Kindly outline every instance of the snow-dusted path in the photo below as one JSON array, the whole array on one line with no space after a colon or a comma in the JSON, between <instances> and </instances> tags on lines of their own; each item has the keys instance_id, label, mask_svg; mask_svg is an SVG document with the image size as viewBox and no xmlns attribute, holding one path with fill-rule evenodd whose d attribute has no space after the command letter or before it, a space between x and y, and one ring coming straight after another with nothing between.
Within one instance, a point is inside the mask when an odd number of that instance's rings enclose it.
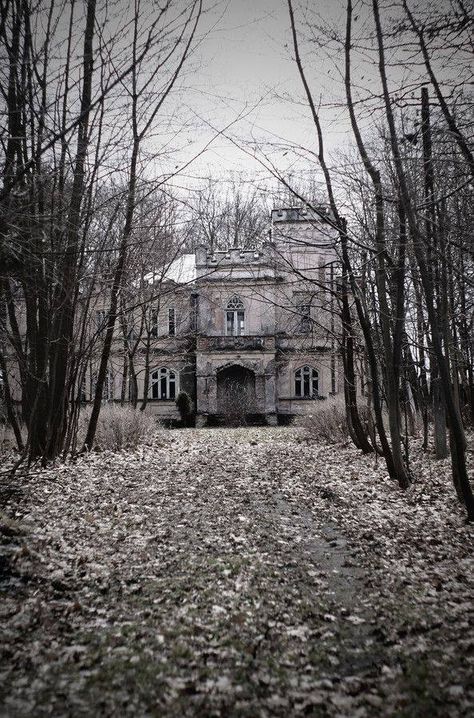
<instances>
[{"instance_id":1,"label":"snow-dusted path","mask_svg":"<svg viewBox=\"0 0 474 718\"><path fill-rule=\"evenodd\" d=\"M441 485L416 486L404 495L388 482L382 469L352 450L308 444L297 430L284 429L164 431L153 445L132 454L94 455L36 476L26 485L19 506L15 498L6 509L10 516L18 509L17 537L3 539L12 574L0 586L3 653L0 677L0 715L11 716L356 716L467 716L473 706L468 691L469 661L461 656L469 650L469 606L472 595L472 565L466 543L472 536L447 489L440 497Z\"/></svg>"}]
</instances>

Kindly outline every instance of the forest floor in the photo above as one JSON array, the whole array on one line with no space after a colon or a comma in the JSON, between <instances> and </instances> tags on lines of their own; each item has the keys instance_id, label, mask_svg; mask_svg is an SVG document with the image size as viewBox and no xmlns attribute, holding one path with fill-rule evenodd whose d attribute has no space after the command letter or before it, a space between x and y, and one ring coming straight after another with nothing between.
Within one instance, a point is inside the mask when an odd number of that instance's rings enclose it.
<instances>
[{"instance_id":1,"label":"forest floor","mask_svg":"<svg viewBox=\"0 0 474 718\"><path fill-rule=\"evenodd\" d=\"M0 715L8 718L54 716L198 716L281 717L306 716L363 718L367 716L432 717L468 716L474 713L474 595L473 526L467 524L452 487L447 463L415 451L410 460L416 481L403 493L387 477L383 464L349 447L321 445L308 440L302 430L250 428L164 431L149 445L132 452L94 454L17 479L2 491L6 496L1 523L0 604Z\"/></svg>"}]
</instances>

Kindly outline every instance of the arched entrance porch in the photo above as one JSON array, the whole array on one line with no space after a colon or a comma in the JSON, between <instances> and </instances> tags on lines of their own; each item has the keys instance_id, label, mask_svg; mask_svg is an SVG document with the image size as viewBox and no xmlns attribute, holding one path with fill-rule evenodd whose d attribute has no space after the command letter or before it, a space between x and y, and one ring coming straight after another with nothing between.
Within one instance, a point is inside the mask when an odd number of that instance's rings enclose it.
<instances>
[{"instance_id":1,"label":"arched entrance porch","mask_svg":"<svg viewBox=\"0 0 474 718\"><path fill-rule=\"evenodd\" d=\"M257 408L255 385L255 373L251 370L240 365L235 364L221 369L217 372L217 406L218 412L224 419L227 424L235 426L236 425L244 424L248 416L255 413Z\"/></svg>"}]
</instances>

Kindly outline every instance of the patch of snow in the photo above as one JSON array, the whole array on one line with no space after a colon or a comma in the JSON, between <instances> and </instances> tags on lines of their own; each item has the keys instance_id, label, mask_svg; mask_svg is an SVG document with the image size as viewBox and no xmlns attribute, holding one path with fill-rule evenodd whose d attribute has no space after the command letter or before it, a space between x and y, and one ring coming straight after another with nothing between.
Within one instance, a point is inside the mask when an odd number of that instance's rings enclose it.
<instances>
[{"instance_id":1,"label":"patch of snow","mask_svg":"<svg viewBox=\"0 0 474 718\"><path fill-rule=\"evenodd\" d=\"M153 284L160 281L172 281L178 284L188 284L194 282L196 278L196 266L195 253L190 254L184 254L172 261L167 268L164 267L157 271L150 272L144 276L144 281L149 284Z\"/></svg>"}]
</instances>

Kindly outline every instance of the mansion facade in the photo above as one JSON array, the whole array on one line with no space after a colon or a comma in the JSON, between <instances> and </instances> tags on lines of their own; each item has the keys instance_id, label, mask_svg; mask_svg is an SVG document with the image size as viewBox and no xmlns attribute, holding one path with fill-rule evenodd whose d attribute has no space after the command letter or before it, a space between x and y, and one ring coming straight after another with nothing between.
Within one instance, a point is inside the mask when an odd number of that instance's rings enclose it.
<instances>
[{"instance_id":1,"label":"mansion facade","mask_svg":"<svg viewBox=\"0 0 474 718\"><path fill-rule=\"evenodd\" d=\"M235 413L264 419L270 424L312 411L316 400L336 394L340 389L340 359L337 347L338 326L335 293L336 279L339 274L335 232L325 214L302 208L286 208L272 211L270 237L259 250L232 249L210 253L204 246L175 259L160 275L149 274L146 278L150 296L157 297L145 337L142 333L133 358L135 400L140 403L146 398L146 411L170 422L179 418L175 400L182 390L190 396L194 405L197 427ZM110 401L123 400L125 395L123 338L117 336L112 353L105 398ZM89 374L84 377L83 400L90 401L94 386L94 361L90 362ZM127 385L126 395L129 400L130 389Z\"/></svg>"}]
</instances>

